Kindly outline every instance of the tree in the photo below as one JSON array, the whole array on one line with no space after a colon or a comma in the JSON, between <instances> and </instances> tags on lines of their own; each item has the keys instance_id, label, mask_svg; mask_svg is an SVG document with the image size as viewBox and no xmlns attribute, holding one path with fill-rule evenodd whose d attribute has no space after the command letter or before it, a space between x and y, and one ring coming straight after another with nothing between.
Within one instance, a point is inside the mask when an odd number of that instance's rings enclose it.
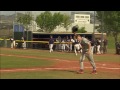
<instances>
[{"instance_id":1,"label":"tree","mask_svg":"<svg viewBox=\"0 0 120 90\"><path fill-rule=\"evenodd\" d=\"M46 31L44 32L49 32L49 33L53 31L56 27L62 24L63 19L63 15L59 13L55 13L52 15L53 14L49 11L45 11L45 12L40 14L40 15L37 16L36 21L36 22L41 29L44 30Z\"/></svg>"},{"instance_id":2,"label":"tree","mask_svg":"<svg viewBox=\"0 0 120 90\"><path fill-rule=\"evenodd\" d=\"M63 25L65 29L66 27L66 32L68 30L68 26L72 23L71 22L70 16L69 16L65 14L63 16Z\"/></svg>"},{"instance_id":3,"label":"tree","mask_svg":"<svg viewBox=\"0 0 120 90\"><path fill-rule=\"evenodd\" d=\"M104 11L103 21L104 23L104 29L103 31L100 27L99 31L101 31L101 30L106 33L108 34L112 34L114 36L115 40L116 43L118 40L118 36L120 33L120 11ZM102 15L103 11L97 11L97 17L99 21L102 21Z\"/></svg>"},{"instance_id":4,"label":"tree","mask_svg":"<svg viewBox=\"0 0 120 90\"><path fill-rule=\"evenodd\" d=\"M54 13L53 16L53 24L56 28L57 25L61 25L63 21L63 13L62 15L59 11L58 13Z\"/></svg>"},{"instance_id":5,"label":"tree","mask_svg":"<svg viewBox=\"0 0 120 90\"><path fill-rule=\"evenodd\" d=\"M25 12L27 13L22 16L18 17L17 22L18 22L24 25L25 28L28 29L28 25L30 24L33 19L31 13L29 12Z\"/></svg>"},{"instance_id":6,"label":"tree","mask_svg":"<svg viewBox=\"0 0 120 90\"><path fill-rule=\"evenodd\" d=\"M77 33L86 33L87 31L86 32L85 27L82 27L78 29Z\"/></svg>"}]
</instances>

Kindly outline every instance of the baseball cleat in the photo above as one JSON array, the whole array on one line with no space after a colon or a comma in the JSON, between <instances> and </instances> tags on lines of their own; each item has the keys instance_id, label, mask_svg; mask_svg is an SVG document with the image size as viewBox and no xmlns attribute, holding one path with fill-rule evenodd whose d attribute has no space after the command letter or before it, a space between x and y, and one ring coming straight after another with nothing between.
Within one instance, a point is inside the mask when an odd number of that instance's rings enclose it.
<instances>
[{"instance_id":1,"label":"baseball cleat","mask_svg":"<svg viewBox=\"0 0 120 90\"><path fill-rule=\"evenodd\" d=\"M76 54L75 54L76 56L78 55Z\"/></svg>"},{"instance_id":2,"label":"baseball cleat","mask_svg":"<svg viewBox=\"0 0 120 90\"><path fill-rule=\"evenodd\" d=\"M85 72L83 70L79 70L78 72L77 70L77 74L83 74Z\"/></svg>"},{"instance_id":3,"label":"baseball cleat","mask_svg":"<svg viewBox=\"0 0 120 90\"><path fill-rule=\"evenodd\" d=\"M98 71L94 70L90 73L93 74L97 74L97 72Z\"/></svg>"}]
</instances>

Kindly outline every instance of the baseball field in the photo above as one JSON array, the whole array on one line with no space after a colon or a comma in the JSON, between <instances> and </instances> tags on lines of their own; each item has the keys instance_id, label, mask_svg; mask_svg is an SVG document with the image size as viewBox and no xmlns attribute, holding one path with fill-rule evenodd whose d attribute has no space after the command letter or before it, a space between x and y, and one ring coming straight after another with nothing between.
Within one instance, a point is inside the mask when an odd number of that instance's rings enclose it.
<instances>
[{"instance_id":1,"label":"baseball field","mask_svg":"<svg viewBox=\"0 0 120 90\"><path fill-rule=\"evenodd\" d=\"M48 50L32 49L25 49L27 50L19 49L1 48L0 49L0 79L120 79L120 55L116 55L115 53L114 38L112 37L108 37L109 44L108 47L108 52L107 54L99 55L94 55L95 62L97 67L97 73L99 74L90 74L92 70L92 68L87 58L85 59L84 64L85 69L84 74L79 74L75 73L79 70L79 62L80 54L77 56L76 57L74 53L70 53L58 52L54 51L53 53L49 53L49 51Z\"/></svg>"},{"instance_id":2,"label":"baseball field","mask_svg":"<svg viewBox=\"0 0 120 90\"><path fill-rule=\"evenodd\" d=\"M87 59L86 58L84 62L85 68L85 73L83 74L78 74L75 72L79 70L79 62L80 54L77 56L73 53L55 52L51 53L50 54L48 50L28 49L27 50L19 49L1 48L0 49L0 78L3 79L120 79L120 55L115 55L115 50L113 49L109 49L109 53L110 52L112 53L101 55L94 55L95 60L98 74L95 75L91 74L92 68Z\"/></svg>"}]
</instances>

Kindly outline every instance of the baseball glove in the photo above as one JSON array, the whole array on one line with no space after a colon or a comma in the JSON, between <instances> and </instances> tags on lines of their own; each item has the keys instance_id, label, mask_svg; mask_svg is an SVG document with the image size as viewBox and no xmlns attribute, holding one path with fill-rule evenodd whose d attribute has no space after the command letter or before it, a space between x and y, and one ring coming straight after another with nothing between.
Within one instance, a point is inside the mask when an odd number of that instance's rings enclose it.
<instances>
[{"instance_id":1,"label":"baseball glove","mask_svg":"<svg viewBox=\"0 0 120 90\"><path fill-rule=\"evenodd\" d=\"M73 26L72 29L72 33L74 33L78 31L78 27L77 26Z\"/></svg>"}]
</instances>

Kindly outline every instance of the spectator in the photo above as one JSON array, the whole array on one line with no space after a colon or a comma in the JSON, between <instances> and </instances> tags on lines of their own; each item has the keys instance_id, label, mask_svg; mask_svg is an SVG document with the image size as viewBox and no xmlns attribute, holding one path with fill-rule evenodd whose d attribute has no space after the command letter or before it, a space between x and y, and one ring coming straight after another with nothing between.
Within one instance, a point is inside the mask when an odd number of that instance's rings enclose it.
<instances>
[{"instance_id":1,"label":"spectator","mask_svg":"<svg viewBox=\"0 0 120 90\"><path fill-rule=\"evenodd\" d=\"M107 53L107 49L108 41L107 39L104 39L103 44L103 49L104 53Z\"/></svg>"},{"instance_id":2,"label":"spectator","mask_svg":"<svg viewBox=\"0 0 120 90\"><path fill-rule=\"evenodd\" d=\"M97 53L97 39L95 39L94 44L94 53Z\"/></svg>"},{"instance_id":3,"label":"spectator","mask_svg":"<svg viewBox=\"0 0 120 90\"><path fill-rule=\"evenodd\" d=\"M120 54L120 43L118 42L116 42L116 54Z\"/></svg>"},{"instance_id":4,"label":"spectator","mask_svg":"<svg viewBox=\"0 0 120 90\"><path fill-rule=\"evenodd\" d=\"M93 55L94 51L94 48L95 42L92 38L91 43L91 52Z\"/></svg>"},{"instance_id":5,"label":"spectator","mask_svg":"<svg viewBox=\"0 0 120 90\"><path fill-rule=\"evenodd\" d=\"M71 35L70 37L70 43L71 41L69 48L70 46L70 53L72 51L73 43L75 42L73 38L72 37Z\"/></svg>"},{"instance_id":6,"label":"spectator","mask_svg":"<svg viewBox=\"0 0 120 90\"><path fill-rule=\"evenodd\" d=\"M99 39L97 39L97 54L101 54L100 50L101 40Z\"/></svg>"},{"instance_id":7,"label":"spectator","mask_svg":"<svg viewBox=\"0 0 120 90\"><path fill-rule=\"evenodd\" d=\"M118 49L118 53L120 56L120 43L119 41Z\"/></svg>"}]
</instances>

